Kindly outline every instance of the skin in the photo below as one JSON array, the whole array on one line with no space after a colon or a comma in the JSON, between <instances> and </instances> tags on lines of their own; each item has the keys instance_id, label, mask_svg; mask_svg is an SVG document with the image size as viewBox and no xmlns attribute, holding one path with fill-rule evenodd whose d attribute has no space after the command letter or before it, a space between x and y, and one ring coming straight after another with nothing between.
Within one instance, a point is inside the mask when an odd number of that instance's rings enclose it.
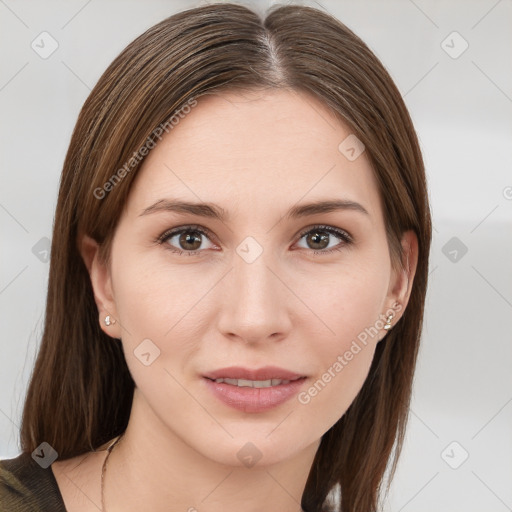
<instances>
[{"instance_id":1,"label":"skin","mask_svg":"<svg viewBox=\"0 0 512 512\"><path fill-rule=\"evenodd\" d=\"M386 333L378 321L397 301L401 305L392 323L400 319L408 300L417 260L417 241L413 232L405 232L401 243L408 256L408 269L393 271L376 180L365 152L351 162L337 148L350 133L317 99L301 93L276 90L207 96L149 153L134 183L114 237L110 265L100 263L97 243L85 235L81 241L82 254L91 276L102 329L114 338L121 338L127 362L136 384L132 412L126 433L112 453L105 482L105 501L107 511L166 510L210 512L300 511L301 496L322 435L345 413L366 379L376 346ZM308 376L301 389L307 391L349 348L362 330L378 324L378 333L305 405L295 397L269 411L255 414L236 410L219 401L206 387L202 373L235 364L253 369L272 364ZM101 509L100 476L105 451L98 451L66 461L57 461L52 466L68 510L75 512ZM216 203L230 215L225 221L166 211L140 215L143 210L164 198ZM359 203L368 213L348 209L294 219L284 218L290 207L319 199L344 199ZM175 254L170 248L192 251L177 235L161 244L154 241L168 229L193 224L210 230L212 237L197 234L200 254ZM320 224L346 230L354 241L348 244L328 232L328 249L338 246L341 250L329 253L302 231ZM161 354L147 367L133 353L143 339L151 339ZM235 250L250 235L264 252L249 264ZM249 469L236 456L248 441L262 454L257 464ZM103 321L107 313L118 321L108 328Z\"/></svg>"}]
</instances>

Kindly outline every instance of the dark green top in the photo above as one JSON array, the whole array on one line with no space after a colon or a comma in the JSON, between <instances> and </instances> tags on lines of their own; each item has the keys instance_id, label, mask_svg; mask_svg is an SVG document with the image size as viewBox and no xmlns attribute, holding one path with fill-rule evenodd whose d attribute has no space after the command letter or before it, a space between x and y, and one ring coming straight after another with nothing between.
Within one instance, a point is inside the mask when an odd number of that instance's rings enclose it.
<instances>
[{"instance_id":1,"label":"dark green top","mask_svg":"<svg viewBox=\"0 0 512 512\"><path fill-rule=\"evenodd\" d=\"M55 478L50 466L44 470L33 458L30 453L23 453L17 457L0 461L0 512L67 512Z\"/></svg>"}]
</instances>

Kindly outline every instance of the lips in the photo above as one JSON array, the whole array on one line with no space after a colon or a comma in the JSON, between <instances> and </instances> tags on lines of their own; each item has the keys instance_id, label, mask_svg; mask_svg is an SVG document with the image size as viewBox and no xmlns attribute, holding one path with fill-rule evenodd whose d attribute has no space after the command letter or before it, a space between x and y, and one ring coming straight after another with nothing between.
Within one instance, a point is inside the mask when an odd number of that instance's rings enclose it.
<instances>
[{"instance_id":1,"label":"lips","mask_svg":"<svg viewBox=\"0 0 512 512\"><path fill-rule=\"evenodd\" d=\"M210 392L226 405L246 413L259 413L267 411L280 405L289 400L299 392L307 377L278 367L268 366L260 369L250 369L239 367L233 367L225 368L206 373L203 380Z\"/></svg>"},{"instance_id":2,"label":"lips","mask_svg":"<svg viewBox=\"0 0 512 512\"><path fill-rule=\"evenodd\" d=\"M216 370L211 372L205 373L203 376L211 380L222 379L240 379L252 381L263 381L275 379L291 381L298 379L305 376L285 369L273 366L268 366L258 369L249 369L241 367L234 367L234 366Z\"/></svg>"}]
</instances>

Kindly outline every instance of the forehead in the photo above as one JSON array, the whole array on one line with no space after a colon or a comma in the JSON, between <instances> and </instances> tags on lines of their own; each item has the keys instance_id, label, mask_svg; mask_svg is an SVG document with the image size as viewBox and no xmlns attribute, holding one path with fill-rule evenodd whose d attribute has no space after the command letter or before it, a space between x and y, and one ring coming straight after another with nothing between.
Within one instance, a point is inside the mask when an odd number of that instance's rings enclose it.
<instances>
[{"instance_id":1,"label":"forehead","mask_svg":"<svg viewBox=\"0 0 512 512\"><path fill-rule=\"evenodd\" d=\"M364 202L371 215L378 215L380 208L376 182L365 152L352 161L338 148L344 140L353 135L347 125L341 122L318 100L310 95L286 90L217 94L199 98L197 104L170 130L147 156L132 187L127 207L139 211L156 201L170 197L185 200L214 202L231 212L243 214L244 209L261 212L273 207L281 209L302 200L313 200L338 197Z\"/></svg>"}]
</instances>

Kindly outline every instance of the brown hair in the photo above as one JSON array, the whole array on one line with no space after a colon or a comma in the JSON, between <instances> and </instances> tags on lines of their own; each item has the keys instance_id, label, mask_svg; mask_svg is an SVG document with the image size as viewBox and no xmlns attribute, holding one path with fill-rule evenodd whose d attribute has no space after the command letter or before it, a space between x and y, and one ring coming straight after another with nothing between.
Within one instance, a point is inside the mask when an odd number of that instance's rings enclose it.
<instances>
[{"instance_id":1,"label":"brown hair","mask_svg":"<svg viewBox=\"0 0 512 512\"><path fill-rule=\"evenodd\" d=\"M140 163L134 165L101 201L95 193L150 139L156 142L155 129L167 121L181 107L199 96L230 90L283 88L312 94L325 104L364 144L378 182L393 264L401 264L401 236L405 230L414 230L419 240L418 264L407 309L395 328L378 344L368 377L350 408L322 438L302 498L302 507L308 512L321 512L328 491L338 482L341 487L343 512L375 512L383 476L395 444L391 477L395 470L404 436L422 324L431 236L431 225L423 161L414 128L399 91L378 59L355 34L333 17L317 9L298 5L274 6L263 20L249 8L234 4L213 4L181 12L155 25L128 45L105 71L84 104L77 121L63 167L54 224L44 334L26 398L21 429L22 451L31 452L44 440L54 447L62 460L93 450L124 431L128 422L134 386L119 342L114 342L99 328L99 319L88 272L76 242L85 233L100 243L104 259L108 261L110 243Z\"/></svg>"}]
</instances>

